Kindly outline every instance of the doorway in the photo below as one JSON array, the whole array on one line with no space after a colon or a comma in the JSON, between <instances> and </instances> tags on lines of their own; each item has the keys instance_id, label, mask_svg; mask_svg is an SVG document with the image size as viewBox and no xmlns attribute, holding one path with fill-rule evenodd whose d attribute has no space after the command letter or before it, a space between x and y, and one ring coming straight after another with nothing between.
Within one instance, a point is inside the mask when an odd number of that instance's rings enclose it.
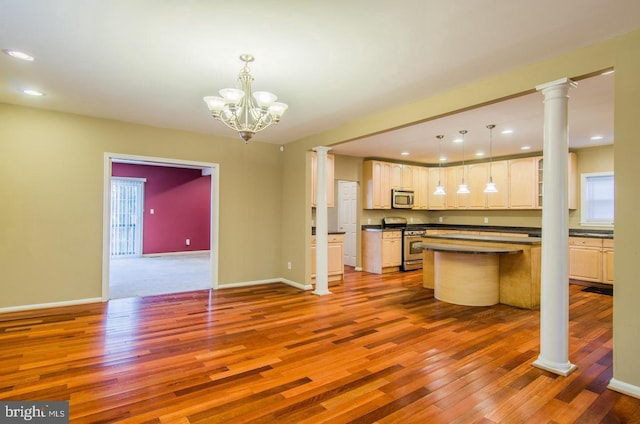
<instances>
[{"instance_id":1,"label":"doorway","mask_svg":"<svg viewBox=\"0 0 640 424\"><path fill-rule=\"evenodd\" d=\"M344 252L344 264L350 266L356 267L357 213L357 182L340 180L338 183L338 223L340 231L345 231Z\"/></svg>"},{"instance_id":2,"label":"doorway","mask_svg":"<svg viewBox=\"0 0 640 424\"><path fill-rule=\"evenodd\" d=\"M117 297L126 297L150 295L211 288L218 289L218 263L219 171L218 164L139 156L105 153L104 172L103 247L102 296L104 301ZM170 168L193 172L194 169L209 181L205 189L206 199L202 201L207 209L205 220L207 231L202 235L207 243L203 250L175 249L177 252L143 254L146 249L142 230L142 221L144 214L144 179L128 178L124 190L119 190L121 177L112 176L114 163L149 165L149 168ZM125 290L122 296L122 279L132 278L132 283L146 284L148 288L141 291L139 287ZM150 208L146 213L148 218L161 217ZM183 240L188 247L195 240ZM134 271L141 272L135 277L129 277ZM118 208L122 210L122 216L118 216ZM114 280L119 286L110 286ZM172 230L173 224L165 227ZM194 278L199 278L198 282L194 284ZM180 284L182 279L186 284ZM111 212L114 207L116 213Z\"/></svg>"}]
</instances>

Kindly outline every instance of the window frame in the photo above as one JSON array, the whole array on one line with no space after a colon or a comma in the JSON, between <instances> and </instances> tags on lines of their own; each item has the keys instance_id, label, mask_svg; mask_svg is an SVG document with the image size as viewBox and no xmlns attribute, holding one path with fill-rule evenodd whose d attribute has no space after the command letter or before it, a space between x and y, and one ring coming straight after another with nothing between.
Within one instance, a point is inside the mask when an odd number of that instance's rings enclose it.
<instances>
[{"instance_id":1,"label":"window frame","mask_svg":"<svg viewBox=\"0 0 640 424\"><path fill-rule=\"evenodd\" d=\"M613 228L615 216L615 177L613 171L609 171L605 172L585 173L581 173L581 197L580 224L584 226L589 226L608 227ZM587 206L589 202L588 190L589 184L588 182L589 178L595 178L599 177L612 177L614 186L612 203L613 213L613 217L611 221L597 220L590 220L587 214L588 210L589 210Z\"/></svg>"}]
</instances>

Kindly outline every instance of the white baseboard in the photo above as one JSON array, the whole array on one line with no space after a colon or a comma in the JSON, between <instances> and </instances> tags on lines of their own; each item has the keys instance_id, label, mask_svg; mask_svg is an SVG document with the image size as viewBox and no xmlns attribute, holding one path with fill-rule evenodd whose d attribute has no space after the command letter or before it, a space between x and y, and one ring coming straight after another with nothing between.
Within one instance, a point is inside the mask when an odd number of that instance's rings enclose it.
<instances>
[{"instance_id":1,"label":"white baseboard","mask_svg":"<svg viewBox=\"0 0 640 424\"><path fill-rule=\"evenodd\" d=\"M0 308L0 313L14 312L57 307L78 305L92 303L101 303L105 301L100 296L95 298L90 298L39 304L33 304L16 306L10 307ZM277 283L283 283L302 290L309 290L313 289L313 285L305 285L283 278L275 278L273 279L257 280L233 283L220 285L218 288L220 289L236 287L245 287L257 285Z\"/></svg>"},{"instance_id":2,"label":"white baseboard","mask_svg":"<svg viewBox=\"0 0 640 424\"><path fill-rule=\"evenodd\" d=\"M238 287L245 287L264 284L279 283L284 283L299 289L304 290L310 290L313 288L312 285L305 285L283 278L276 278L272 279L258 280L240 282L224 284L219 284L218 289Z\"/></svg>"},{"instance_id":3,"label":"white baseboard","mask_svg":"<svg viewBox=\"0 0 640 424\"><path fill-rule=\"evenodd\" d=\"M211 250L195 250L193 251L189 251L169 252L153 253L147 254L143 254L142 257L151 257L174 256L197 255L205 254L209 254ZM111 258L112 260L118 258Z\"/></svg>"},{"instance_id":4,"label":"white baseboard","mask_svg":"<svg viewBox=\"0 0 640 424\"><path fill-rule=\"evenodd\" d=\"M615 391L640 399L640 387L623 382L614 378L612 378L609 383L608 388Z\"/></svg>"},{"instance_id":5,"label":"white baseboard","mask_svg":"<svg viewBox=\"0 0 640 424\"><path fill-rule=\"evenodd\" d=\"M99 297L94 298L90 298L48 303L23 305L11 307L0 308L0 313L15 312L28 310L32 310L48 308L52 308L66 306L71 306L92 303L101 303L104 301Z\"/></svg>"}]
</instances>

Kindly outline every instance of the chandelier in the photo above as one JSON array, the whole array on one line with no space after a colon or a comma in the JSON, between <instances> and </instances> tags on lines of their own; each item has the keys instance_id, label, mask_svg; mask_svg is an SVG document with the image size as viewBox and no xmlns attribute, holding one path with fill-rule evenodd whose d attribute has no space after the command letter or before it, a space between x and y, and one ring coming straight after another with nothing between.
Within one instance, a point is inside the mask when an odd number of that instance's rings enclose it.
<instances>
[{"instance_id":1,"label":"chandelier","mask_svg":"<svg viewBox=\"0 0 640 424\"><path fill-rule=\"evenodd\" d=\"M207 96L203 98L213 117L238 132L246 144L253 136L257 132L279 122L281 117L289 106L284 103L276 102L277 98L275 94L264 91L252 92L251 84L254 79L250 73L248 63L254 61L254 57L249 54L241 54L240 59L245 63L238 77L238 88L224 88L219 91L221 97L215 96Z\"/></svg>"}]
</instances>

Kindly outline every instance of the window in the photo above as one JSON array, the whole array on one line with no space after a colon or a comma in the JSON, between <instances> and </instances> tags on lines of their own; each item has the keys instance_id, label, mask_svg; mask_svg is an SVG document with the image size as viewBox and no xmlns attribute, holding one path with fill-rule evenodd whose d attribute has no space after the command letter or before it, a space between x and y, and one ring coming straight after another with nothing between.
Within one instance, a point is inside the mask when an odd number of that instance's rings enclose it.
<instances>
[{"instance_id":1,"label":"window","mask_svg":"<svg viewBox=\"0 0 640 424\"><path fill-rule=\"evenodd\" d=\"M603 173L590 173L581 175L581 225L594 226L613 226L614 220L614 176L613 172L605 172Z\"/></svg>"}]
</instances>

